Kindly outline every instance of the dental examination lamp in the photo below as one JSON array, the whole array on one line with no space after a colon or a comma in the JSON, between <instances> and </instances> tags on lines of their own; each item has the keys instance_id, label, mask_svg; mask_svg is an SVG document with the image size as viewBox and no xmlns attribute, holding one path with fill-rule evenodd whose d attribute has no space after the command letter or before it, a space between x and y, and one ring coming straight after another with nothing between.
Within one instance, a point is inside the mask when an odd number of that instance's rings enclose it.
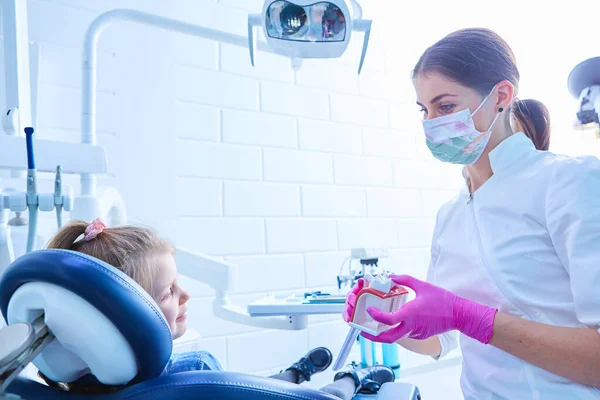
<instances>
[{"instance_id":1,"label":"dental examination lamp","mask_svg":"<svg viewBox=\"0 0 600 400\"><path fill-rule=\"evenodd\" d=\"M290 57L294 68L300 68L302 58L336 58L342 56L347 48L352 35L352 31L361 31L365 33L358 73L361 72L369 43L372 21L362 19L362 7L354 0L333 0L318 2L311 0L296 0L292 2L284 0L266 0L264 4L262 14L251 14L248 18L248 41L251 62L254 67L255 38L254 27L261 26L269 46L278 54Z\"/></svg>"},{"instance_id":2,"label":"dental examination lamp","mask_svg":"<svg viewBox=\"0 0 600 400\"><path fill-rule=\"evenodd\" d=\"M568 87L571 95L579 101L579 106L577 114L578 125L599 124L600 104L600 56L583 61L573 69L568 78Z\"/></svg>"}]
</instances>

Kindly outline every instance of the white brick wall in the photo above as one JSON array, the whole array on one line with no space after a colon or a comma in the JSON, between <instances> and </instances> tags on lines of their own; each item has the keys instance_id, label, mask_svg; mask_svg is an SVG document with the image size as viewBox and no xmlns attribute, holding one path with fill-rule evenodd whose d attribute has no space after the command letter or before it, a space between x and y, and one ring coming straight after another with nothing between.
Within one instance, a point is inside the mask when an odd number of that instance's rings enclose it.
<instances>
[{"instance_id":1,"label":"white brick wall","mask_svg":"<svg viewBox=\"0 0 600 400\"><path fill-rule=\"evenodd\" d=\"M295 119L291 117L262 113L231 110L223 110L223 142L263 146L288 147L294 148L298 146L297 128L297 124Z\"/></svg>"},{"instance_id":2,"label":"white brick wall","mask_svg":"<svg viewBox=\"0 0 600 400\"><path fill-rule=\"evenodd\" d=\"M303 216L312 217L321 217L334 216L339 217L366 216L366 203L364 190L356 188L340 187L320 185L302 185L302 212Z\"/></svg>"},{"instance_id":3,"label":"white brick wall","mask_svg":"<svg viewBox=\"0 0 600 400\"><path fill-rule=\"evenodd\" d=\"M261 110L269 112L277 113L294 116L302 116L311 118L328 119L329 115L328 96L326 91L301 87L288 84L269 82L261 82Z\"/></svg>"},{"instance_id":4,"label":"white brick wall","mask_svg":"<svg viewBox=\"0 0 600 400\"><path fill-rule=\"evenodd\" d=\"M434 217L441 204L455 194L455 190L462 182L459 169L435 163L424 144L418 108L415 104L408 72L416 60L396 60L388 65L382 36L374 35L362 76L356 74L361 39L352 43L345 57L333 60L307 60L299 71L293 71L287 58L258 51L255 68L250 65L248 49L125 23L109 28L99 43L98 120L99 143L106 147L111 177L100 180L114 182L124 195L131 220L153 223L183 248L219 256L238 266L238 277L232 287L232 301L243 306L267 292L301 292L307 288L334 290L335 279L351 247L386 247L391 256L381 263L395 272L425 277ZM80 129L81 47L86 26L101 12L115 7L130 7L245 35L247 12L260 12L261 0L113 0L109 2L65 0L29 0L30 39L40 43L42 50L39 126L40 137L77 141ZM327 345L336 353L348 329L338 316L313 316L308 330L293 332L269 331L224 321L211 314L212 288L184 277L181 282L191 290L189 324L203 336L196 346L211 351L227 369L245 372L276 372L306 353L309 347ZM423 361L403 354L407 367ZM136 140L144 143L136 155Z\"/></svg>"},{"instance_id":5,"label":"white brick wall","mask_svg":"<svg viewBox=\"0 0 600 400\"><path fill-rule=\"evenodd\" d=\"M266 221L267 239L267 251L270 253L281 253L304 252L333 250L337 250L337 244L336 225L334 220L314 219L275 219Z\"/></svg>"},{"instance_id":6,"label":"white brick wall","mask_svg":"<svg viewBox=\"0 0 600 400\"><path fill-rule=\"evenodd\" d=\"M347 124L340 124L323 121L304 119L298 119L299 143L300 149L327 151L325 152L339 153L360 154L362 151L362 136L361 127Z\"/></svg>"},{"instance_id":7,"label":"white brick wall","mask_svg":"<svg viewBox=\"0 0 600 400\"><path fill-rule=\"evenodd\" d=\"M333 183L333 170L332 155L324 153L286 150L265 149L263 153L264 169L264 179L268 181L307 183Z\"/></svg>"},{"instance_id":8,"label":"white brick wall","mask_svg":"<svg viewBox=\"0 0 600 400\"><path fill-rule=\"evenodd\" d=\"M300 200L299 189L297 185L289 184L258 183L252 182L225 182L224 187L224 215L229 216L255 216L259 217L288 216L300 216Z\"/></svg>"},{"instance_id":9,"label":"white brick wall","mask_svg":"<svg viewBox=\"0 0 600 400\"><path fill-rule=\"evenodd\" d=\"M370 186L387 186L391 185L393 181L392 174L392 163L391 159L370 157L349 156L335 155L334 162L335 184Z\"/></svg>"}]
</instances>

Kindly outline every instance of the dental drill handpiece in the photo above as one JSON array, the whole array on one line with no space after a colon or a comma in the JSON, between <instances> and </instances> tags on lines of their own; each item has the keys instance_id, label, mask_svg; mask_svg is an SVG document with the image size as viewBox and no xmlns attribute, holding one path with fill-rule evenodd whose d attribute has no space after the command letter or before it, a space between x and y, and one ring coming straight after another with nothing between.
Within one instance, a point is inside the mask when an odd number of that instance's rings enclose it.
<instances>
[{"instance_id":1,"label":"dental drill handpiece","mask_svg":"<svg viewBox=\"0 0 600 400\"><path fill-rule=\"evenodd\" d=\"M337 371L341 369L345 364L350 352L360 333L359 329L351 327L349 331L343 344L337 359L333 367L333 371Z\"/></svg>"}]
</instances>

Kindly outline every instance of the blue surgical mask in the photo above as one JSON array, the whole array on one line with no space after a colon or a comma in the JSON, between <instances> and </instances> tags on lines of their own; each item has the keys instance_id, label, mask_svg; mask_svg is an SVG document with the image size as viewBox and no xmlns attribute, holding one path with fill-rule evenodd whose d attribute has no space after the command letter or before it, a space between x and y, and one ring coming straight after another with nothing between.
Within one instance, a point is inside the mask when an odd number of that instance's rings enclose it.
<instances>
[{"instance_id":1,"label":"blue surgical mask","mask_svg":"<svg viewBox=\"0 0 600 400\"><path fill-rule=\"evenodd\" d=\"M468 108L452 114L428 120L422 121L426 137L426 143L432 154L436 158L441 161L456 164L471 165L478 161L485 149L491 136L492 129L500 114L497 114L487 131L481 133L476 129L472 118L489 98L495 89L495 85L492 90L479 106L472 114Z\"/></svg>"}]
</instances>

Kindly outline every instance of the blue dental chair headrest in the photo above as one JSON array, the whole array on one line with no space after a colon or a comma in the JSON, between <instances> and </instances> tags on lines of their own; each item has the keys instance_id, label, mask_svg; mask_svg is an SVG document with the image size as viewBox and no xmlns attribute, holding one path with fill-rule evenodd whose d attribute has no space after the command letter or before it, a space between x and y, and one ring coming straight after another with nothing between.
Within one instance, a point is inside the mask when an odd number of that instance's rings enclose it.
<instances>
[{"instance_id":1,"label":"blue dental chair headrest","mask_svg":"<svg viewBox=\"0 0 600 400\"><path fill-rule=\"evenodd\" d=\"M119 400L161 400L184 398L200 400L264 400L271 399L294 400L340 400L335 396L303 386L268 378L224 371L195 371L166 375L162 373L172 353L172 339L170 331L159 308L148 294L130 278L113 267L95 258L68 250L43 250L24 255L11 264L0 277L0 311L9 325L20 322L31 323L44 314L44 321L55 338L33 361L40 371L50 379L60 382L71 382L86 374L93 374L99 382L111 385L126 385L123 389L112 393L90 394L67 392L20 377L8 385L8 393L30 400L87 400L94 399ZM387 400L419 400L418 391L412 384L383 384L378 396L358 396L354 399Z\"/></svg>"},{"instance_id":2,"label":"blue dental chair headrest","mask_svg":"<svg viewBox=\"0 0 600 400\"><path fill-rule=\"evenodd\" d=\"M132 279L117 269L95 258L77 252L65 250L43 250L28 254L16 260L4 273L0 282L0 309L7 323L26 322L31 323L44 312L46 323L59 341L50 345L34 363L45 375L56 381L69 382L79 378L90 367L95 366L100 371L92 371L101 382L114 385L139 382L157 377L164 370L172 351L172 340L170 330L154 300ZM79 371L65 371L64 361L79 362L81 357L85 365L91 357L94 366L82 365ZM124 363L132 364L128 371L115 371ZM113 361L107 355L123 358L129 356L134 359ZM108 380L102 379L105 372L111 375ZM107 343L108 335L117 344ZM122 377L114 376L115 372L120 373ZM89 354L95 350L101 354ZM100 333L93 329L104 329ZM136 373L131 377L134 368Z\"/></svg>"}]
</instances>

